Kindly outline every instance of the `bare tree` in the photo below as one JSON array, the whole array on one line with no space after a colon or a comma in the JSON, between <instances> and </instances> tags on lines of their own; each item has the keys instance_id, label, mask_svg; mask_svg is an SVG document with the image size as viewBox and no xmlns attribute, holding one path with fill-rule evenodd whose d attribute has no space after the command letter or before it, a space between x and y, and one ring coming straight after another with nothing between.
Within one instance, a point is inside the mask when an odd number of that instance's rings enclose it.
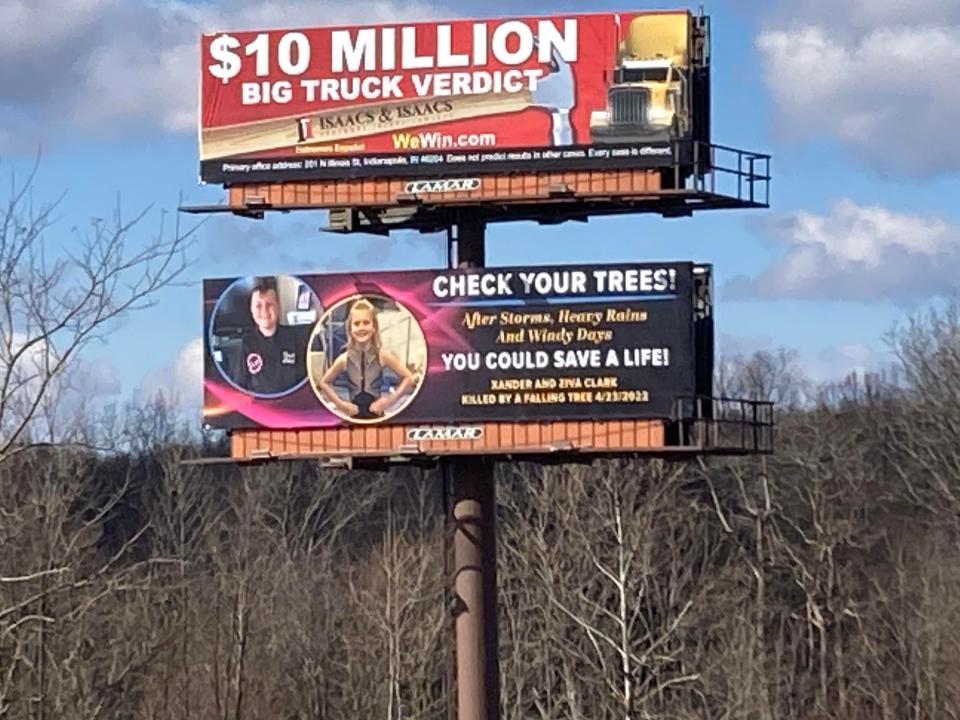
<instances>
[{"instance_id":1,"label":"bare tree","mask_svg":"<svg viewBox=\"0 0 960 720\"><path fill-rule=\"evenodd\" d=\"M913 318L890 334L889 341L900 362L905 386L901 401L902 411L893 416L888 432L889 447L895 455L891 467L899 472L900 478L913 501L935 512L945 506L953 509L953 518L960 520L960 300L955 300L941 311L932 311Z\"/></svg>"},{"instance_id":2,"label":"bare tree","mask_svg":"<svg viewBox=\"0 0 960 720\"><path fill-rule=\"evenodd\" d=\"M575 466L544 472L541 478L526 476L519 496L504 501L515 508L508 521L521 524L507 531L505 554L523 572L505 572L503 580L511 591L504 614L508 622L505 640L515 651L531 652L530 638L513 628L516 600L529 602L512 587L524 578L537 577L542 628L549 639L532 671L522 685L514 678L508 680L504 703L511 717L571 718L602 717L625 719L655 717L666 708L694 710L698 706L703 674L709 668L702 658L685 652L699 615L707 610L710 584L701 570L711 567L718 546L699 531L695 519L683 506L698 504L697 497L682 498L679 469L656 462L608 462L588 468ZM706 553L695 563L688 562L687 550Z\"/></svg>"},{"instance_id":3,"label":"bare tree","mask_svg":"<svg viewBox=\"0 0 960 720\"><path fill-rule=\"evenodd\" d=\"M139 677L160 647L172 638L172 625L163 621L163 597L167 591L158 570L175 565L176 560L146 553L149 522L128 507L136 477L131 466L62 448L51 448L22 453L0 465L0 505L3 509L2 542L5 550L0 570L0 717L48 718L119 717L123 699L135 691Z\"/></svg>"},{"instance_id":4,"label":"bare tree","mask_svg":"<svg viewBox=\"0 0 960 720\"><path fill-rule=\"evenodd\" d=\"M349 578L349 595L354 617L352 638L345 643L349 665L356 671L351 690L366 699L365 715L389 720L442 718L445 710L443 692L444 669L443 664L446 619L443 606L442 539L442 515L439 508L437 488L422 482L400 483L387 501L382 539L356 562Z\"/></svg>"},{"instance_id":5,"label":"bare tree","mask_svg":"<svg viewBox=\"0 0 960 720\"><path fill-rule=\"evenodd\" d=\"M37 202L34 198L36 165L23 182L12 180L8 199L0 210L0 461L37 443L62 441L69 430L60 426L56 403L57 393L70 383L65 371L86 345L111 329L118 318L152 304L157 291L180 278L187 266L186 253L195 228L181 228L178 215L171 224L162 216L156 235L140 239L134 235L147 219L147 210L126 218L118 207L109 220L94 218L87 228L56 236L58 202Z\"/></svg>"},{"instance_id":6,"label":"bare tree","mask_svg":"<svg viewBox=\"0 0 960 720\"><path fill-rule=\"evenodd\" d=\"M780 410L799 407L809 394L809 384L798 364L797 352L782 347L772 351L758 351L749 356L738 355L722 359L717 363L716 380L717 390L721 396L776 402Z\"/></svg>"}]
</instances>

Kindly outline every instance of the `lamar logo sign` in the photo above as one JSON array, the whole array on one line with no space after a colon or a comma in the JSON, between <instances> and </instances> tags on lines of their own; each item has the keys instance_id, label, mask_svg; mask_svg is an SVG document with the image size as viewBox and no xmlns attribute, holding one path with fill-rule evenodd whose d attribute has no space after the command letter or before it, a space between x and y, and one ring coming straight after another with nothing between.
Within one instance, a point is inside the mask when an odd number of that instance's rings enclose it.
<instances>
[{"instance_id":1,"label":"lamar logo sign","mask_svg":"<svg viewBox=\"0 0 960 720\"><path fill-rule=\"evenodd\" d=\"M419 180L407 182L404 188L404 192L411 194L444 193L477 190L480 186L480 180L477 178L457 178L455 179Z\"/></svg>"},{"instance_id":2,"label":"lamar logo sign","mask_svg":"<svg viewBox=\"0 0 960 720\"><path fill-rule=\"evenodd\" d=\"M470 427L438 426L433 427L420 427L407 429L407 440L416 442L421 441L441 441L464 440L475 440L483 437L483 428L474 426Z\"/></svg>"}]
</instances>

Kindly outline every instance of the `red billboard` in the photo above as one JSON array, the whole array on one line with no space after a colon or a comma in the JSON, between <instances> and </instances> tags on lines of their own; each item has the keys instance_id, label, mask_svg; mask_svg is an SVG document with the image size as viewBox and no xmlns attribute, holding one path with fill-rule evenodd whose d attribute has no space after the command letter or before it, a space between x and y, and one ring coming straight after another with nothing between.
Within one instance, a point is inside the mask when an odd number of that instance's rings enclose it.
<instances>
[{"instance_id":1,"label":"red billboard","mask_svg":"<svg viewBox=\"0 0 960 720\"><path fill-rule=\"evenodd\" d=\"M706 139L708 76L704 51L705 19L674 11L613 13L205 34L201 41L201 99L199 137L202 180L213 182L263 182L317 178L400 177L435 177L467 172L661 166L677 162L677 140Z\"/></svg>"}]
</instances>

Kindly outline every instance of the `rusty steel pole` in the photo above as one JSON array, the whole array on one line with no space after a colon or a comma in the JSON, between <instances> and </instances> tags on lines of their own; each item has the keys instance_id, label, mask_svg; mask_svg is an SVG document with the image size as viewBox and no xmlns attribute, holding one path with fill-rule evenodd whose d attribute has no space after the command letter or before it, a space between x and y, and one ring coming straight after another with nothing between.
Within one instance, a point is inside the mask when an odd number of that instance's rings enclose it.
<instances>
[{"instance_id":1,"label":"rusty steel pole","mask_svg":"<svg viewBox=\"0 0 960 720\"><path fill-rule=\"evenodd\" d=\"M498 720L500 700L498 651L495 513L495 486L493 464L480 455L444 460L450 485L453 558L452 589L456 596L455 639L455 671L457 694L457 720ZM485 263L484 221L475 215L464 214L457 217L456 256L455 265L459 267L483 267Z\"/></svg>"}]
</instances>

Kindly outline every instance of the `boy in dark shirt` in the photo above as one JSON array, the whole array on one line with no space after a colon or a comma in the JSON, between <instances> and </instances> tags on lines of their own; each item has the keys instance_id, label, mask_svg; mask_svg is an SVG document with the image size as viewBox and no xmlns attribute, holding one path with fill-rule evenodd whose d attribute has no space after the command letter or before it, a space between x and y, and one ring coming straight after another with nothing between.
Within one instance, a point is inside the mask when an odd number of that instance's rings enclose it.
<instances>
[{"instance_id":1,"label":"boy in dark shirt","mask_svg":"<svg viewBox=\"0 0 960 720\"><path fill-rule=\"evenodd\" d=\"M239 386L256 394L271 395L283 393L292 389L304 380L306 373L304 340L294 327L279 325L280 307L276 278L258 278L251 293L250 302L251 314L255 327L243 337L239 365L232 377Z\"/></svg>"}]
</instances>

